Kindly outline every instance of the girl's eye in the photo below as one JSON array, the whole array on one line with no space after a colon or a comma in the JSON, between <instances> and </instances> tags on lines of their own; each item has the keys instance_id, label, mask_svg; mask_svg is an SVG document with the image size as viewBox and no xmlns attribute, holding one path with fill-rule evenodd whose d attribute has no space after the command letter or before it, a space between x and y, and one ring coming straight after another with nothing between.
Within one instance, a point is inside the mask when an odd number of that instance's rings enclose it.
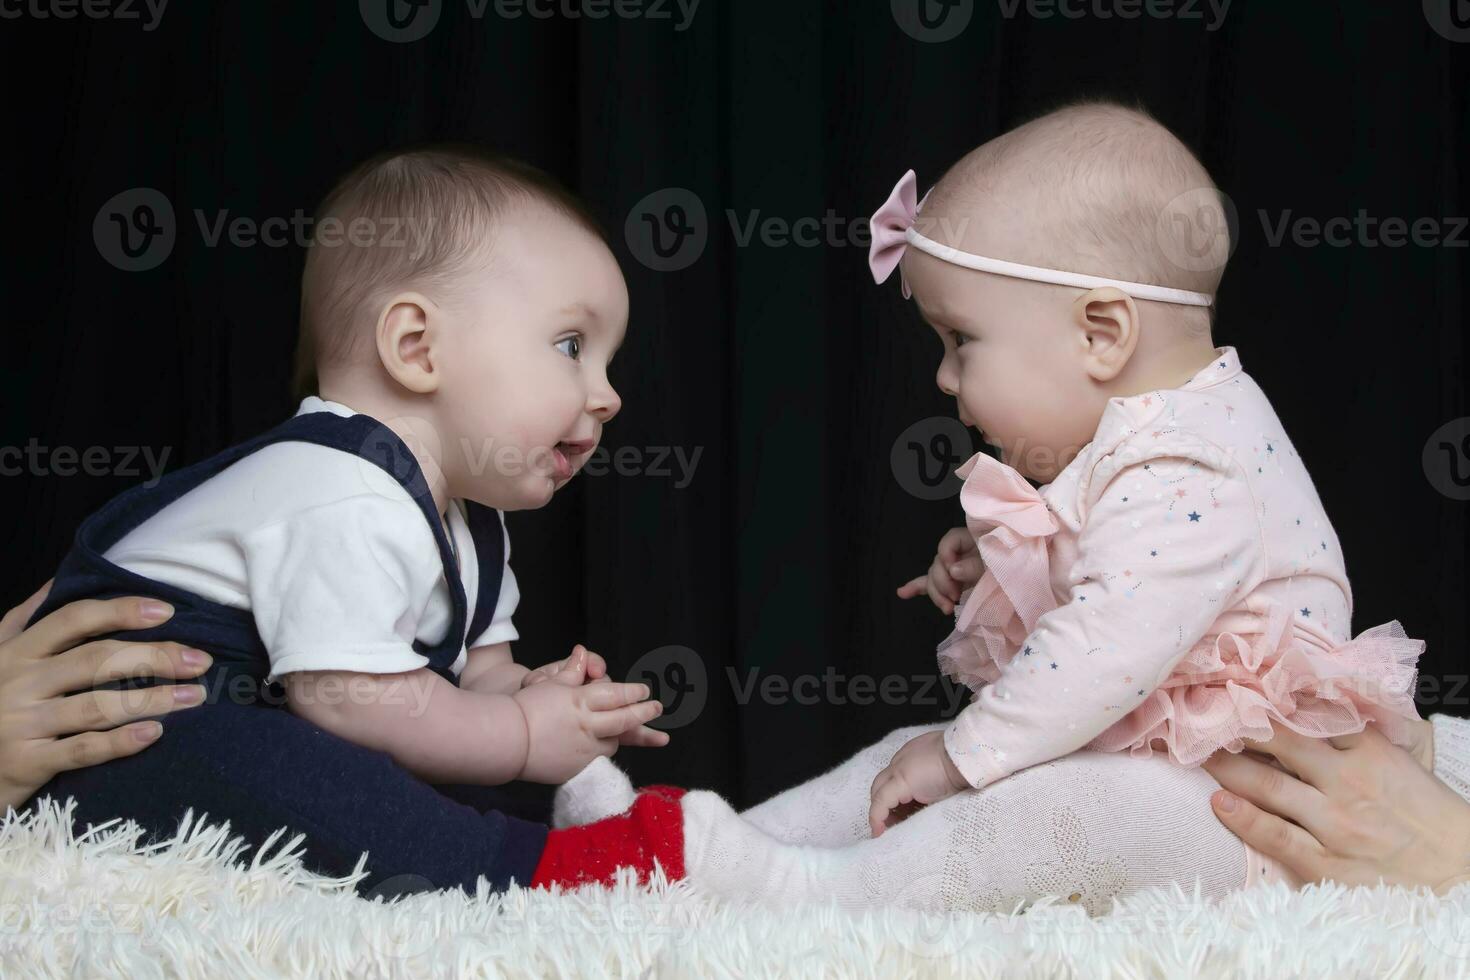
<instances>
[{"instance_id":1,"label":"girl's eye","mask_svg":"<svg viewBox=\"0 0 1470 980\"><path fill-rule=\"evenodd\" d=\"M580 336L574 335L558 341L554 346L566 356L574 360L578 360L580 356L581 344L581 340Z\"/></svg>"},{"instance_id":2,"label":"girl's eye","mask_svg":"<svg viewBox=\"0 0 1470 980\"><path fill-rule=\"evenodd\" d=\"M954 344L957 349L967 343L969 338L958 332L951 330L950 332Z\"/></svg>"}]
</instances>

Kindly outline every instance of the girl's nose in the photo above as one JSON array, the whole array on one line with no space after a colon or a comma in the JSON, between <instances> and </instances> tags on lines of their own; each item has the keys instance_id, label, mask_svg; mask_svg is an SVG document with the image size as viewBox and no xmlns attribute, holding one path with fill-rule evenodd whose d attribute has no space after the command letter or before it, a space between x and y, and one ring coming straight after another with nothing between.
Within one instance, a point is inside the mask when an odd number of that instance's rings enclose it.
<instances>
[{"instance_id":1,"label":"girl's nose","mask_svg":"<svg viewBox=\"0 0 1470 980\"><path fill-rule=\"evenodd\" d=\"M943 393L951 397L957 397L957 381L947 359L940 366L936 374L936 384Z\"/></svg>"}]
</instances>

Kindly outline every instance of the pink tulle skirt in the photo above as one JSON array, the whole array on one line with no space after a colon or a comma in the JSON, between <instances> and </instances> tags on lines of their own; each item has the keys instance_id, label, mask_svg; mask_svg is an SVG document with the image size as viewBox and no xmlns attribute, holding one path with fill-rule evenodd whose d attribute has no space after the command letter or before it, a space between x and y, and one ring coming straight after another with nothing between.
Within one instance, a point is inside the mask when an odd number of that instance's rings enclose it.
<instances>
[{"instance_id":1,"label":"pink tulle skirt","mask_svg":"<svg viewBox=\"0 0 1470 980\"><path fill-rule=\"evenodd\" d=\"M1361 732L1370 721L1395 743L1406 745L1419 715L1413 699L1417 663L1425 642L1409 638L1397 621L1374 627L1343 643L1292 616L1292 611L1271 600L1258 601L1257 629L1249 633L1222 632L1205 637L1184 656L1164 682L1142 703L1088 744L1087 748L1148 756L1160 749L1181 765L1197 765L1219 749L1241 752L1247 739L1270 739L1274 725L1318 739ZM939 665L946 674L973 689L995 681L1026 636L1014 618L1005 629L953 634L939 649Z\"/></svg>"}]
</instances>

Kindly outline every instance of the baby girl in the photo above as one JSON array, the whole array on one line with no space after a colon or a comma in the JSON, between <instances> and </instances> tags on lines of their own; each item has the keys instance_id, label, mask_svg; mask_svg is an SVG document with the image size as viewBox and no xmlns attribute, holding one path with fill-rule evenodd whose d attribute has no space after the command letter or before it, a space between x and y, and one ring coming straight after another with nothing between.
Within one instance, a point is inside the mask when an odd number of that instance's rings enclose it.
<instances>
[{"instance_id":1,"label":"baby girl","mask_svg":"<svg viewBox=\"0 0 1470 980\"><path fill-rule=\"evenodd\" d=\"M1144 113L1111 104L1083 104L1054 112L983 145L956 163L919 203L912 171L873 218L872 271L880 284L894 271L944 346L936 382L1001 459L978 453L958 470L967 525L944 535L931 571L900 588L899 596L926 594L957 623L938 651L943 670L978 693L954 722L906 732L745 815L751 830L731 850L748 869L743 891L782 900L837 894L855 905L918 898L917 904L999 903L1056 889L1096 908L1125 883L1149 882L1147 865L1190 855L1208 889L1283 875L1283 870L1223 839L1203 800L1213 786L1197 766L1218 749L1239 752L1281 725L1320 739L1360 732L1369 721L1399 741L1414 718L1414 665L1424 646L1391 623L1350 639L1351 594L1338 541L1301 458L1233 347L1216 347L1211 337L1214 298L1229 246L1222 236L1200 246L1199 231L1225 228L1219 195L1205 169L1179 140ZM627 803L632 793L611 764L598 760L560 792L562 820ZM914 826L918 807L926 832L952 842L1004 838L1018 820L1050 825L1041 845L940 855L913 832L885 849L879 839ZM828 845L794 855L763 844L758 830L783 841ZM946 806L968 796L997 803Z\"/></svg>"}]
</instances>

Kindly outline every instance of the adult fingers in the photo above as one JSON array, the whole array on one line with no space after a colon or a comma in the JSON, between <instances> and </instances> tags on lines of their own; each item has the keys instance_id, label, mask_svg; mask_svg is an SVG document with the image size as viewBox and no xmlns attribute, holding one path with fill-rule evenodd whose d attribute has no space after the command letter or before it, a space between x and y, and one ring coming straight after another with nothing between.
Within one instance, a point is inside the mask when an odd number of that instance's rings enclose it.
<instances>
[{"instance_id":1,"label":"adult fingers","mask_svg":"<svg viewBox=\"0 0 1470 980\"><path fill-rule=\"evenodd\" d=\"M636 729L662 714L663 706L659 701L651 700L610 710L593 712L588 724L588 731L598 738L616 738L626 732Z\"/></svg>"},{"instance_id":2,"label":"adult fingers","mask_svg":"<svg viewBox=\"0 0 1470 980\"><path fill-rule=\"evenodd\" d=\"M594 681L607 676L607 668L605 660L602 656L594 652L588 651L585 663L585 677L587 681Z\"/></svg>"},{"instance_id":3,"label":"adult fingers","mask_svg":"<svg viewBox=\"0 0 1470 980\"><path fill-rule=\"evenodd\" d=\"M171 679L185 679L197 676L207 670L213 660L207 653L172 642L142 643L114 640L102 640L87 643L57 655L49 662L46 669L32 671L35 697L46 698L126 678L141 677L159 677Z\"/></svg>"},{"instance_id":4,"label":"adult fingers","mask_svg":"<svg viewBox=\"0 0 1470 980\"><path fill-rule=\"evenodd\" d=\"M0 642L5 642L21 633L25 624L44 600L50 589L54 579L49 579L23 602L9 610L0 621Z\"/></svg>"},{"instance_id":5,"label":"adult fingers","mask_svg":"<svg viewBox=\"0 0 1470 980\"><path fill-rule=\"evenodd\" d=\"M926 574L913 578L908 582L898 587L897 592L898 597L906 599L925 594L928 583L928 578Z\"/></svg>"},{"instance_id":6,"label":"adult fingers","mask_svg":"<svg viewBox=\"0 0 1470 980\"><path fill-rule=\"evenodd\" d=\"M125 597L106 600L85 599L72 602L49 614L15 639L23 655L36 658L50 655L75 646L86 639L109 632L149 628L165 621L173 615L173 607L161 601L134 597Z\"/></svg>"},{"instance_id":7,"label":"adult fingers","mask_svg":"<svg viewBox=\"0 0 1470 980\"><path fill-rule=\"evenodd\" d=\"M613 683L586 685L584 689L587 706L596 711L606 711L649 700L650 690L646 684L638 683Z\"/></svg>"},{"instance_id":8,"label":"adult fingers","mask_svg":"<svg viewBox=\"0 0 1470 980\"><path fill-rule=\"evenodd\" d=\"M1246 740L1251 751L1277 758L1309 784L1315 787L1323 787L1332 781L1342 763L1339 751L1321 739L1310 738L1289 729L1277 727L1273 729L1274 734L1270 739L1263 741Z\"/></svg>"},{"instance_id":9,"label":"adult fingers","mask_svg":"<svg viewBox=\"0 0 1470 980\"><path fill-rule=\"evenodd\" d=\"M663 747L670 743L670 736L668 732L662 731L644 725L625 732L618 736L618 743L623 746L650 747Z\"/></svg>"},{"instance_id":10,"label":"adult fingers","mask_svg":"<svg viewBox=\"0 0 1470 980\"><path fill-rule=\"evenodd\" d=\"M1269 764L1229 753L1217 753L1206 765L1207 770L1223 788L1252 802L1270 812L1293 821L1321 839L1331 832L1331 802L1317 789Z\"/></svg>"},{"instance_id":11,"label":"adult fingers","mask_svg":"<svg viewBox=\"0 0 1470 980\"><path fill-rule=\"evenodd\" d=\"M1220 790L1211 795L1211 804L1218 819L1246 844L1268 857L1276 859L1305 881L1317 881L1325 877L1326 852L1321 843L1306 830L1275 815L1262 810L1250 802L1226 790Z\"/></svg>"},{"instance_id":12,"label":"adult fingers","mask_svg":"<svg viewBox=\"0 0 1470 980\"><path fill-rule=\"evenodd\" d=\"M202 702L205 692L203 685L189 684L126 690L88 691L50 702L45 711L34 713L34 737L48 737L108 729L130 722L196 706Z\"/></svg>"},{"instance_id":13,"label":"adult fingers","mask_svg":"<svg viewBox=\"0 0 1470 980\"><path fill-rule=\"evenodd\" d=\"M85 768L134 754L152 744L162 733L162 725L156 721L145 721L106 731L91 731L50 742L38 751L38 761L43 771L50 773Z\"/></svg>"}]
</instances>

